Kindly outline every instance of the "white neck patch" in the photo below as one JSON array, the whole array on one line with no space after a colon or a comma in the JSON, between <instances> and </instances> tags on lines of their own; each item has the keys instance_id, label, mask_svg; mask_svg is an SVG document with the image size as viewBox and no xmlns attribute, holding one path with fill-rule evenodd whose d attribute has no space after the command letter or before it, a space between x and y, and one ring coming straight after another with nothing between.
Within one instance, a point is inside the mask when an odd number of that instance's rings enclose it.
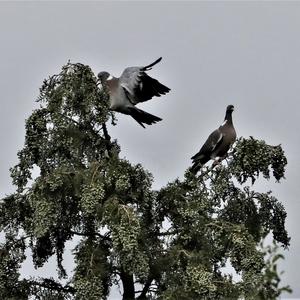
<instances>
[{"instance_id":1,"label":"white neck patch","mask_svg":"<svg viewBox=\"0 0 300 300\"><path fill-rule=\"evenodd\" d=\"M223 126L227 123L227 120L226 120L220 125Z\"/></svg>"},{"instance_id":2,"label":"white neck patch","mask_svg":"<svg viewBox=\"0 0 300 300\"><path fill-rule=\"evenodd\" d=\"M107 79L108 80L112 80L113 79L113 75L112 77L111 73Z\"/></svg>"}]
</instances>

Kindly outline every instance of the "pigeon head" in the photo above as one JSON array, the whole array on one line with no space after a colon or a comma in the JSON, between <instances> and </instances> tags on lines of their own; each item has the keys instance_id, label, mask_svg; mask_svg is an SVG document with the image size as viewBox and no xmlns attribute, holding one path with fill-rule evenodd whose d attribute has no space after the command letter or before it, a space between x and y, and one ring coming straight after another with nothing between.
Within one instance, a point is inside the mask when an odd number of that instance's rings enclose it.
<instances>
[{"instance_id":1,"label":"pigeon head","mask_svg":"<svg viewBox=\"0 0 300 300\"><path fill-rule=\"evenodd\" d=\"M232 105L228 105L226 111L227 112L233 112L234 110L234 106Z\"/></svg>"},{"instance_id":2,"label":"pigeon head","mask_svg":"<svg viewBox=\"0 0 300 300\"><path fill-rule=\"evenodd\" d=\"M230 123L232 123L232 113L234 110L234 106L232 105L228 105L226 109L225 120L224 118L225 123L224 123L225 125L227 121Z\"/></svg>"},{"instance_id":3,"label":"pigeon head","mask_svg":"<svg viewBox=\"0 0 300 300\"><path fill-rule=\"evenodd\" d=\"M110 76L110 74L108 72L104 71L103 72L99 72L98 74L98 78L100 81L101 82L105 82Z\"/></svg>"}]
</instances>

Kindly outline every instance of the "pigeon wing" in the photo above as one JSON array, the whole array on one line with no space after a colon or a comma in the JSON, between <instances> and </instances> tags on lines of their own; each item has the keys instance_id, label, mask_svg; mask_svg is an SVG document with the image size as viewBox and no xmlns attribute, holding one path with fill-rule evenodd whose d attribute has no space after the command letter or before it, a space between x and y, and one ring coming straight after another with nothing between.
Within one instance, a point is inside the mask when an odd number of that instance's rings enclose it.
<instances>
[{"instance_id":1,"label":"pigeon wing","mask_svg":"<svg viewBox=\"0 0 300 300\"><path fill-rule=\"evenodd\" d=\"M217 129L211 133L204 144L201 148L197 154L196 154L191 158L193 161L202 160L202 159L207 157L209 161L211 155L216 148L222 143L223 136L222 132L218 129Z\"/></svg>"},{"instance_id":2,"label":"pigeon wing","mask_svg":"<svg viewBox=\"0 0 300 300\"><path fill-rule=\"evenodd\" d=\"M160 96L170 91L170 89L162 84L157 80L147 75L146 71L150 70L151 68L161 60L161 57L159 59L147 66L141 67L129 67L124 70L120 77L120 85L128 92L130 100L134 105L140 102L143 102L152 99L153 96Z\"/></svg>"},{"instance_id":3,"label":"pigeon wing","mask_svg":"<svg viewBox=\"0 0 300 300\"><path fill-rule=\"evenodd\" d=\"M124 70L119 79L121 87L127 92L130 100L134 105L138 103L139 102L135 95L137 90L141 84L141 77L143 70L142 72L143 67L129 67Z\"/></svg>"}]
</instances>

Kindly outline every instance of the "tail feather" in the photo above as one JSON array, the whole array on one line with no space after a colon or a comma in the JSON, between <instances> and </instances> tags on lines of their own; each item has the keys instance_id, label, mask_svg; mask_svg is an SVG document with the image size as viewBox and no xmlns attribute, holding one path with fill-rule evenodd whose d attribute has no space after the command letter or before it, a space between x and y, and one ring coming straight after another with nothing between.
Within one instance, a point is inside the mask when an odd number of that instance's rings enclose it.
<instances>
[{"instance_id":1,"label":"tail feather","mask_svg":"<svg viewBox=\"0 0 300 300\"><path fill-rule=\"evenodd\" d=\"M210 160L210 157L202 154L197 153L197 154L192 157L191 159L193 160L193 164L190 170L191 170L192 173L195 174Z\"/></svg>"},{"instance_id":2,"label":"tail feather","mask_svg":"<svg viewBox=\"0 0 300 300\"><path fill-rule=\"evenodd\" d=\"M195 163L191 166L190 171L190 172L194 174L195 176L197 173L201 168L201 166L200 166L196 163Z\"/></svg>"},{"instance_id":3,"label":"tail feather","mask_svg":"<svg viewBox=\"0 0 300 300\"><path fill-rule=\"evenodd\" d=\"M148 113L135 107L131 107L130 109L129 107L129 113L141 126L145 128L144 124L151 125L162 120L162 119L158 117Z\"/></svg>"}]
</instances>

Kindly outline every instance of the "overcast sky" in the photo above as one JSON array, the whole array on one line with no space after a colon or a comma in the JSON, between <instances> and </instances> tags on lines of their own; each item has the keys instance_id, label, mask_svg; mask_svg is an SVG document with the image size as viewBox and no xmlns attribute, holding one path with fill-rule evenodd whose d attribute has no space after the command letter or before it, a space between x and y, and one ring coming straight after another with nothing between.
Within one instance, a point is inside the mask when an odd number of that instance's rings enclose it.
<instances>
[{"instance_id":1,"label":"overcast sky","mask_svg":"<svg viewBox=\"0 0 300 300\"><path fill-rule=\"evenodd\" d=\"M222 123L227 104L236 105L233 117L238 136L253 136L275 145L281 143L289 160L285 179L280 185L271 180L259 188L266 191L271 189L284 205L288 213L287 228L292 238L290 250L285 252L286 260L280 266L285 270L284 283L290 284L294 291L292 298L300 298L299 268L300 260L299 214L300 210L299 193L299 155L300 41L300 2L112 2L0 2L0 88L1 92L0 129L0 138L2 142L0 162L0 197L13 191L8 169L17 163L17 151L22 148L24 140L24 122L36 105L35 101L43 79L60 71L62 65L69 60L90 65L95 73L106 70L118 77L126 66L147 65L162 55L163 61L152 70L150 74L172 89L168 95L138 106L147 111L163 118L163 121L144 129L128 116L117 115L119 124L110 131L113 138L117 138L122 148L121 154L134 163L140 162L153 173L155 180L154 188L159 188L184 173L185 169L191 165L190 157L197 152L209 133ZM32 269L29 261L22 270L24 275L36 274ZM72 270L70 255L67 255L66 266ZM51 274L55 268L48 265L45 272ZM119 299L118 295L109 299Z\"/></svg>"}]
</instances>

